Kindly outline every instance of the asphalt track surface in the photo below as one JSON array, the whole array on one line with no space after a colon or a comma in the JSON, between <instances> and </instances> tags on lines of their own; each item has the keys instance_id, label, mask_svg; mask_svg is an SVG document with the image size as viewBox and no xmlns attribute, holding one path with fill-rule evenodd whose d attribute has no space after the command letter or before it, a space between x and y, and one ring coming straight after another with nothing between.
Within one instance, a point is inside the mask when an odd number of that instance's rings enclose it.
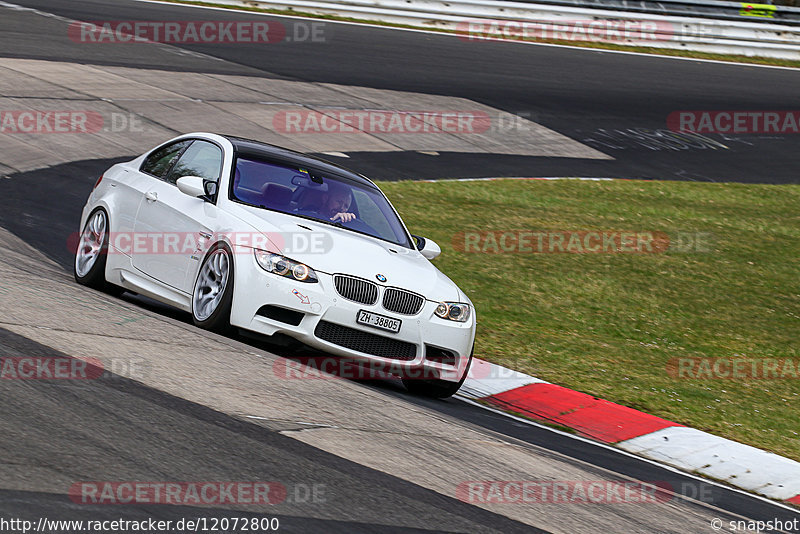
<instances>
[{"instance_id":1,"label":"asphalt track surface","mask_svg":"<svg viewBox=\"0 0 800 534\"><path fill-rule=\"evenodd\" d=\"M87 387L43 381L1 381L3 421L0 430L0 446L15 451L10 461L35 467L52 463L54 450L62 451L69 459L66 471L81 480L115 480L123 461L124 472L136 473L135 480L162 480L164 471L172 473L170 480L196 480L199 469L207 480L262 480L286 480L313 471L316 483L338 488L348 496L347 508L365 521L373 511L375 524L310 518L300 515L281 518L288 531L321 532L393 531L382 511L390 501L401 499L411 515L439 515L441 509L460 516L474 533L494 527L503 532L529 531L530 527L451 499L445 499L425 489L306 446L299 448L291 441L265 429L119 376ZM739 492L692 478L584 441L558 435L545 428L520 423L457 400L433 401L408 396L398 383L387 381L362 384L385 395L397 397L476 427L619 474L643 481L663 481L686 497L705 496L703 500L716 508L756 519L791 518L799 515ZM0 225L55 261L67 272L71 271L72 254L69 244L79 221L77 216L94 182L94 177L113 161L85 161L21 174L0 182ZM77 512L74 502L46 492L7 492L4 498L0 492L0 510L12 517L47 517L65 519L113 519L121 514L112 507L85 506ZM0 327L0 344L3 356L71 357ZM163 318L190 325L190 316L150 300L126 294L123 299ZM127 518L181 519L198 510L159 506L142 506ZM235 341L292 358L292 353L250 338L238 336ZM47 194L33 196L27 185L48 183ZM236 517L235 510L202 510L208 515ZM143 442L162 441L161 447L140 451ZM112 430L115 437L110 444L104 436ZM400 526L408 519L398 515L394 519ZM397 532L414 532L400 527Z\"/></svg>"},{"instance_id":2,"label":"asphalt track surface","mask_svg":"<svg viewBox=\"0 0 800 534\"><path fill-rule=\"evenodd\" d=\"M298 506L281 515L281 529L290 532L490 532L536 532L536 528L290 438L269 427L227 414L127 378L111 375L88 385L42 381L0 381L0 446L5 452L1 464L0 517L78 519L151 518L172 519L195 516L231 517L252 514L234 509L166 506L104 507L78 505L48 487L48 472L73 480L283 480L288 486L313 474L313 480L337 491L333 498L312 508ZM393 381L358 385L372 394L439 415L444 423L466 425L485 436L494 436L535 449L543 457L556 456L592 472L647 481L664 481L687 497L705 496L704 502L678 499L689 511L698 513L713 505L715 515L763 520L795 518L798 514L744 494L644 462L603 447L485 411L458 400L432 401L410 397ZM441 38L350 27L335 28L344 45L359 49L361 60L353 62L353 73L331 64L332 58L351 57L327 48L307 54L302 61L276 53L256 61L269 68L265 75L363 84L369 86L440 93L444 86L464 97L465 84L444 83L442 68L456 76L449 59L433 65L430 42L422 46L415 41ZM69 235L76 230L80 209L97 175L112 162L87 159L0 180L0 225L68 271L70 266ZM96 19L104 18L183 19L190 17L178 8L116 2L113 13L108 2L20 2L73 18ZM109 57L100 49L87 58L85 50L49 49L45 37L28 27L30 43L0 43L3 55L164 68L134 54ZM74 357L0 326L0 344L4 356ZM390 163L396 170L419 163L431 177L442 172L438 159L414 154L370 154L354 161L377 167ZM142 299L126 296L122 302L158 319L187 327L188 317ZM363 54L382 56L373 66L390 59L408 65L410 75L397 78L397 68L385 81L364 64ZM517 47L555 69L567 58L578 61L576 52L551 48ZM659 509L625 522L642 531L659 531ZM503 161L475 160L471 172L494 165L512 170L530 169L532 161ZM593 57L586 62L637 62L642 69L654 68L641 58L583 52ZM797 76L793 73L740 68L754 78ZM487 101L499 107L500 97L477 79L470 91L487 92ZM228 343L273 351L260 341L234 337ZM244 64L240 51L220 49L213 53ZM514 76L510 74L502 88L512 103L531 100L513 100ZM576 87L562 95L577 104L580 94L598 94ZM192 70L192 55L178 57L173 68ZM545 94L554 77L542 76L542 86L531 93ZM698 68L689 62L668 62L676 69ZM485 68L500 73L497 62L486 59ZM200 342L212 335L190 329ZM558 523L550 519L543 530L558 530ZM404 58L417 53L425 65ZM436 48L461 45L442 41ZM770 92L781 93L774 85L764 84ZM239 70L224 62L219 69ZM522 472L519 477L535 477L536 473ZM721 161L707 163L719 171ZM637 87L620 84L633 94ZM363 41L377 43L365 49Z\"/></svg>"},{"instance_id":3,"label":"asphalt track surface","mask_svg":"<svg viewBox=\"0 0 800 534\"><path fill-rule=\"evenodd\" d=\"M268 45L236 44L176 44L179 48L226 60L219 69L241 66L241 71L260 76L398 90L462 97L525 117L616 158L611 161L558 158L444 153L437 157L414 153L351 153L347 165L378 179L496 176L578 176L770 183L797 183L800 164L799 135L707 135L727 148L667 147L652 140L653 132L666 131L668 114L682 110L797 110L800 103L800 71L671 59L659 59L635 55L496 42L468 42L452 36L406 32L331 23L325 27L325 42L284 42ZM20 0L16 3L80 21L131 20L256 20L255 16L240 12L189 10L182 6L146 4L129 0ZM1 39L0 48L7 57L29 58L157 68L165 66L136 55L133 45L107 47L39 38L41 28L16 26ZM184 57L168 66L176 70L191 70L200 60ZM291 35L293 20L280 19Z\"/></svg>"}]
</instances>

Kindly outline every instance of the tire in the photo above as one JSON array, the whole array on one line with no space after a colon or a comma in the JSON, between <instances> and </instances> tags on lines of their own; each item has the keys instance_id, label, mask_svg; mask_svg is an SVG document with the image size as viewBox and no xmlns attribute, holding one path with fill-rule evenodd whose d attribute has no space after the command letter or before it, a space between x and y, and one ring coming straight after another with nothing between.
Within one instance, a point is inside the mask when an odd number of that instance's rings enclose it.
<instances>
[{"instance_id":1,"label":"tire","mask_svg":"<svg viewBox=\"0 0 800 534\"><path fill-rule=\"evenodd\" d=\"M402 378L402 381L408 391L413 394L426 397L442 399L451 397L460 389L467 377L472 363L474 348L473 348L463 375L458 382L453 382L435 379L429 379L425 380L409 378Z\"/></svg>"},{"instance_id":2,"label":"tire","mask_svg":"<svg viewBox=\"0 0 800 534\"><path fill-rule=\"evenodd\" d=\"M193 288L192 297L192 315L194 324L199 327L220 333L227 333L231 331L230 318L233 297L234 277L234 267L232 254L226 244L218 243L212 247L206 255L201 266Z\"/></svg>"},{"instance_id":3,"label":"tire","mask_svg":"<svg viewBox=\"0 0 800 534\"><path fill-rule=\"evenodd\" d=\"M81 234L73 263L73 272L76 282L82 285L100 290L111 292L116 288L122 292L122 288L109 284L105 278L105 271L107 260L109 236L109 219L105 209L99 208L90 214Z\"/></svg>"}]
</instances>

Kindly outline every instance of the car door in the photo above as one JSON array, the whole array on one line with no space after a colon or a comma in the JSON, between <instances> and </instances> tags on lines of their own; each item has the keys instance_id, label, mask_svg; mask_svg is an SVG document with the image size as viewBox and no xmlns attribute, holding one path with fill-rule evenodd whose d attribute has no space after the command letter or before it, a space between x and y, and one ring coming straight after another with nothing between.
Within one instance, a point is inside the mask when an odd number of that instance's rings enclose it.
<instances>
[{"instance_id":1,"label":"car door","mask_svg":"<svg viewBox=\"0 0 800 534\"><path fill-rule=\"evenodd\" d=\"M203 259L208 238L213 234L209 222L215 219L216 207L213 203L184 194L176 186L177 179L184 176L199 176L210 182L218 182L221 172L223 157L222 149L214 143L203 140L194 140L181 153L163 178L154 177L144 194L137 213L135 228L135 235L138 240L135 244L132 259L134 267L168 286L187 293L191 291L192 282L190 274L196 270L196 264Z\"/></svg>"},{"instance_id":2,"label":"car door","mask_svg":"<svg viewBox=\"0 0 800 534\"><path fill-rule=\"evenodd\" d=\"M183 150L191 144L191 140L184 140L165 145L154 150L146 157L138 169L123 166L119 174L112 177L109 181L111 187L115 188L115 202L113 212L113 230L117 235L116 239L112 239L111 245L117 247L119 252L130 255L132 251L132 242L136 216L144 194L152 184L155 177L165 177Z\"/></svg>"}]
</instances>

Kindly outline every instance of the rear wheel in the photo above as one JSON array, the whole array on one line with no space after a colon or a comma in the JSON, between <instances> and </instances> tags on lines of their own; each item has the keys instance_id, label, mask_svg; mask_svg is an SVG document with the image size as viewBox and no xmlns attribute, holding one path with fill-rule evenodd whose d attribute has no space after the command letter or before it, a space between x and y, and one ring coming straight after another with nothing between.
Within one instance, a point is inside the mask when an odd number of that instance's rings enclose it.
<instances>
[{"instance_id":1,"label":"rear wheel","mask_svg":"<svg viewBox=\"0 0 800 534\"><path fill-rule=\"evenodd\" d=\"M452 382L439 379L418 379L406 377L402 378L403 383L409 392L416 395L434 398L448 398L455 394L463 384L467 377L473 358L473 353L471 353L463 375L460 380L456 382Z\"/></svg>"},{"instance_id":2,"label":"rear wheel","mask_svg":"<svg viewBox=\"0 0 800 534\"><path fill-rule=\"evenodd\" d=\"M207 254L198 274L194 287L192 298L192 313L194 324L202 328L223 333L230 330L230 315L232 303L234 279L234 272L232 255L228 247L223 244L217 244Z\"/></svg>"}]
</instances>

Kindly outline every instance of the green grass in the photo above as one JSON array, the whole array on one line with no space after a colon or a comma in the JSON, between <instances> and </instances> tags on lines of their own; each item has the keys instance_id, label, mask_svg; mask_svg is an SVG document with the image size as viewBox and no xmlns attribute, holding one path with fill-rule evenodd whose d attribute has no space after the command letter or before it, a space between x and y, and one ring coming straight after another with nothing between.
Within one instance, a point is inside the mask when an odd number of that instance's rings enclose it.
<instances>
[{"instance_id":1,"label":"green grass","mask_svg":"<svg viewBox=\"0 0 800 534\"><path fill-rule=\"evenodd\" d=\"M476 306L479 319L475 356L575 389L709 432L800 460L800 379L676 379L667 372L668 362L675 357L705 357L800 358L800 185L785 186L675 182L617 181L606 182L501 180L486 182L385 182L380 184L414 233L435 239L444 252L434 263L466 291ZM639 254L601 253L585 254L551 253L494 254L460 252L453 244L458 231L513 230L549 231L618 231L663 232L674 238L677 232L703 232L714 236L709 251Z\"/></svg>"},{"instance_id":2,"label":"green grass","mask_svg":"<svg viewBox=\"0 0 800 534\"><path fill-rule=\"evenodd\" d=\"M800 68L800 61L787 59L709 53L680 49L662 48L598 42L549 39L528 39L528 41L604 50L613 50L712 60L720 61ZM166 2L228 9L234 10L293 16L335 21L353 22L390 27L420 29L445 33L457 33L456 30L439 28L422 25L416 26L380 21L324 14L318 14L294 10L261 8L252 6L233 6L221 4L217 4L212 1L186 0L160 0Z\"/></svg>"}]
</instances>

